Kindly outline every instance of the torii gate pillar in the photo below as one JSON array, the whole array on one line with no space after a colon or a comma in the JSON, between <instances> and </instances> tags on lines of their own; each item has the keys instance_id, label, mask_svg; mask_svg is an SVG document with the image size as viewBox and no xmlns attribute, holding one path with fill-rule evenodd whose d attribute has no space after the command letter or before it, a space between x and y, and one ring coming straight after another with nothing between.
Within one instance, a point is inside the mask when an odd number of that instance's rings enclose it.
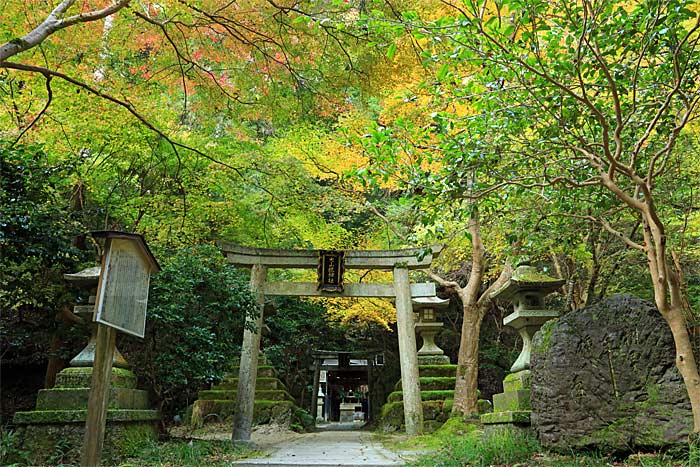
<instances>
[{"instance_id":1,"label":"torii gate pillar","mask_svg":"<svg viewBox=\"0 0 700 467\"><path fill-rule=\"evenodd\" d=\"M396 296L397 329L399 345L399 351L406 433L410 435L420 434L423 430L423 416L417 354L414 319L408 269L407 267L395 267L394 272L394 284Z\"/></svg>"},{"instance_id":2,"label":"torii gate pillar","mask_svg":"<svg viewBox=\"0 0 700 467\"><path fill-rule=\"evenodd\" d=\"M242 347L236 399L237 405L234 419L233 442L250 442L254 408L255 394L261 334L263 322L264 297L263 288L267 273L267 266L257 264L252 266L251 273L250 288L258 304L258 315L252 319L246 319L247 324L253 324L254 332L245 325Z\"/></svg>"}]
</instances>

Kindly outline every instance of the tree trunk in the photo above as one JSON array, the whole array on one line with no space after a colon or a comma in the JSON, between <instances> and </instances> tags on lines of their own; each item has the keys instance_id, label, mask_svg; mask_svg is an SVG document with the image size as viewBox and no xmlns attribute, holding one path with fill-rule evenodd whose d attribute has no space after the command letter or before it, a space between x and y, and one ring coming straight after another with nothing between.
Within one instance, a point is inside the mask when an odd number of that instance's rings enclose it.
<instances>
[{"instance_id":1,"label":"tree trunk","mask_svg":"<svg viewBox=\"0 0 700 467\"><path fill-rule=\"evenodd\" d=\"M662 315L670 327L674 339L676 355L676 365L683 378L691 404L694 424L694 430L696 433L700 432L700 378L686 321L682 308L678 306L673 306L663 309L659 305L659 300L657 300L657 305Z\"/></svg>"},{"instance_id":2,"label":"tree trunk","mask_svg":"<svg viewBox=\"0 0 700 467\"><path fill-rule=\"evenodd\" d=\"M683 307L681 286L678 274L671 269L667 255L666 236L664 226L658 217L652 204L648 202L646 209L642 211L644 223L644 237L649 269L653 285L656 305L671 330L675 345L676 357L676 365L684 381L692 409L695 433L700 433L700 376L688 329L688 324Z\"/></svg>"},{"instance_id":3,"label":"tree trunk","mask_svg":"<svg viewBox=\"0 0 700 467\"><path fill-rule=\"evenodd\" d=\"M478 395L478 358L480 329L483 315L477 304L464 303L463 320L457 366L454 402L452 413L467 416L472 416L478 413L477 407Z\"/></svg>"}]
</instances>

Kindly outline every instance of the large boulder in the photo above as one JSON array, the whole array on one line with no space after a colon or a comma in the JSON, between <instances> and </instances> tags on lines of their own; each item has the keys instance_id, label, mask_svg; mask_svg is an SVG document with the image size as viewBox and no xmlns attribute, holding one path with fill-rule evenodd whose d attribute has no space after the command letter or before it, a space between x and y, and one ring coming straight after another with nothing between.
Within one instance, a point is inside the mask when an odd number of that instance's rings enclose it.
<instances>
[{"instance_id":1,"label":"large boulder","mask_svg":"<svg viewBox=\"0 0 700 467\"><path fill-rule=\"evenodd\" d=\"M674 343L669 328L653 304L629 295L615 295L599 303L546 324L534 338L531 363L532 377L532 423L544 447L558 451L593 449L620 452L656 450L687 442L687 436L692 430L692 418L690 405L683 381L674 363Z\"/></svg>"}]
</instances>

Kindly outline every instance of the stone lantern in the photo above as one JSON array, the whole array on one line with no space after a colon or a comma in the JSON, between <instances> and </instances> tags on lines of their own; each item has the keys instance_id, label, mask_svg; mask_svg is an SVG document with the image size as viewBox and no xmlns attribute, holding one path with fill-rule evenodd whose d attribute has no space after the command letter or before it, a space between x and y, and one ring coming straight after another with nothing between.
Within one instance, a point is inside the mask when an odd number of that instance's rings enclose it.
<instances>
[{"instance_id":1,"label":"stone lantern","mask_svg":"<svg viewBox=\"0 0 700 467\"><path fill-rule=\"evenodd\" d=\"M502 287L492 293L491 298L509 299L513 302L514 312L504 318L504 324L517 330L522 338L523 346L520 354L510 370L513 373L531 368L530 367L531 345L533 336L546 321L558 317L559 313L555 310L544 310L544 297L560 288L566 281L555 279L539 272L534 267L527 265L520 265L515 270L510 280Z\"/></svg>"},{"instance_id":2,"label":"stone lantern","mask_svg":"<svg viewBox=\"0 0 700 467\"><path fill-rule=\"evenodd\" d=\"M449 300L440 298L435 297L416 298L412 300L414 313L416 315L415 324L416 332L421 336L423 343L422 347L417 351L419 364L450 364L449 357L445 355L443 350L439 348L435 342L435 336L442 330L443 324L436 319L436 310L446 308L449 304Z\"/></svg>"},{"instance_id":3,"label":"stone lantern","mask_svg":"<svg viewBox=\"0 0 700 467\"><path fill-rule=\"evenodd\" d=\"M101 269L98 265L75 273L64 274L64 279L73 287L90 291L88 305L78 305L74 306L74 313L90 325L90 336L89 341L85 348L69 362L71 367L93 367L95 356L97 329L97 325L93 320L93 316L96 298L96 291ZM119 351L115 348L113 360L113 367L120 368L128 368L129 364L124 358Z\"/></svg>"},{"instance_id":4,"label":"stone lantern","mask_svg":"<svg viewBox=\"0 0 700 467\"><path fill-rule=\"evenodd\" d=\"M503 382L504 392L493 396L493 412L481 415L482 423L487 430L499 426L514 429L529 427L531 410L530 389L530 365L532 337L546 321L560 316L557 311L544 309L544 297L560 288L566 281L549 277L537 271L534 267L527 265L520 265L513 273L512 277L504 286L492 293L491 298L510 299L514 305L514 312L504 318L504 324L517 329L522 338L523 346L520 354Z\"/></svg>"}]
</instances>

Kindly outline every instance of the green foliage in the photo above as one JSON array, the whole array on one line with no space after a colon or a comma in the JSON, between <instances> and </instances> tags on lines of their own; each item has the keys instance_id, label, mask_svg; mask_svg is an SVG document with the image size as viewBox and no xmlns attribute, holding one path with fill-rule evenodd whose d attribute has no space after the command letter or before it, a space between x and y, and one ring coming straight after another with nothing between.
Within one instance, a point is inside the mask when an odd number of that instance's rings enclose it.
<instances>
[{"instance_id":1,"label":"green foliage","mask_svg":"<svg viewBox=\"0 0 700 467\"><path fill-rule=\"evenodd\" d=\"M41 346L48 342L47 336L39 337L54 326L54 314L74 300L65 288L62 279L62 274L75 271L80 262L86 260L85 253L76 248L74 241L86 232L69 208L68 202L62 197L67 189L65 179L73 168L70 164L50 164L41 146L14 146L6 141L0 141L0 307L3 311L0 322L1 339L0 354L33 341ZM30 354L34 358L41 359L40 355Z\"/></svg>"},{"instance_id":2,"label":"green foliage","mask_svg":"<svg viewBox=\"0 0 700 467\"><path fill-rule=\"evenodd\" d=\"M234 461L242 458L252 453L249 448L233 443L229 440L203 440L193 439L191 440L174 440L162 443L152 443L145 447L135 456L119 464L119 467L165 467L169 466L190 467L199 467L205 465L215 467L222 467L229 466Z\"/></svg>"},{"instance_id":3,"label":"green foliage","mask_svg":"<svg viewBox=\"0 0 700 467\"><path fill-rule=\"evenodd\" d=\"M270 330L269 335L264 337L263 349L290 392L302 407L308 406L306 394L310 391L313 378L313 350L333 350L337 349L348 350L346 345L343 345L344 335L341 328L331 325L326 318L326 310L322 303L315 301L290 298L275 300L275 312L264 320Z\"/></svg>"},{"instance_id":4,"label":"green foliage","mask_svg":"<svg viewBox=\"0 0 700 467\"><path fill-rule=\"evenodd\" d=\"M443 439L443 447L439 452L419 458L412 466L417 467L462 467L466 465L473 467L486 467L494 465L524 463L528 461L538 449L539 445L534 437L520 432L499 432L487 436L480 432L475 430L468 432L464 436L462 430L455 431L453 426L443 432L438 431L435 435ZM448 422L452 425L458 422Z\"/></svg>"},{"instance_id":5,"label":"green foliage","mask_svg":"<svg viewBox=\"0 0 700 467\"><path fill-rule=\"evenodd\" d=\"M27 453L18 449L17 445L18 441L16 432L9 430L4 427L0 427L0 465L3 465L7 467L12 467L22 465L27 456Z\"/></svg>"},{"instance_id":6,"label":"green foliage","mask_svg":"<svg viewBox=\"0 0 700 467\"><path fill-rule=\"evenodd\" d=\"M245 317L256 313L254 301L249 291L247 278L227 264L219 251L210 245L183 249L170 257L160 258L163 269L153 280L149 300L146 338L141 349L136 342L135 351L128 356L140 378L145 380L147 386L152 387L166 416L183 409L196 398L196 391L206 384L219 380L239 351Z\"/></svg>"}]
</instances>

